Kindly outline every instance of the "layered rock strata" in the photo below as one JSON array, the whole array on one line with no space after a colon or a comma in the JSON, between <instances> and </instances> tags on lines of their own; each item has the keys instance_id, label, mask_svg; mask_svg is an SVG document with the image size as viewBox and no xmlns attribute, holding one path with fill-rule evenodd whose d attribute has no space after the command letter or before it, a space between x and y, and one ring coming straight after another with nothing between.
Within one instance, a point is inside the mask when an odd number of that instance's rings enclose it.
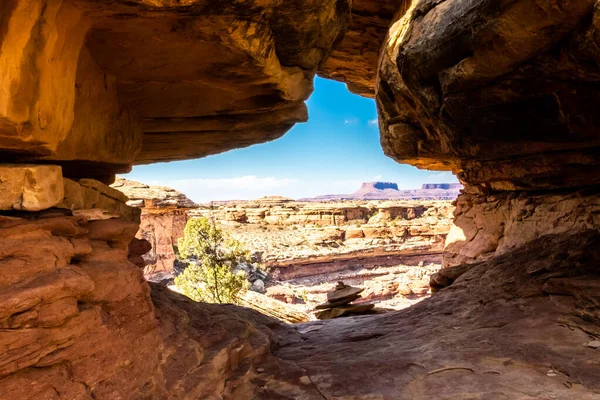
<instances>
[{"instance_id":1,"label":"layered rock strata","mask_svg":"<svg viewBox=\"0 0 600 400\"><path fill-rule=\"evenodd\" d=\"M295 260L368 252L375 254L377 250L415 252L422 251L439 252L443 248L444 238L451 226L454 207L447 201L399 202L383 202L313 203L291 202L264 204L257 202L240 202L236 204L193 210L190 215L201 215L212 218L233 236L261 254L262 261L282 263Z\"/></svg>"},{"instance_id":2,"label":"layered rock strata","mask_svg":"<svg viewBox=\"0 0 600 400\"><path fill-rule=\"evenodd\" d=\"M591 229L600 229L600 198L598 188L589 188L585 190L541 193L516 192L504 192L486 196L470 194L462 194L457 200L454 223L446 239L444 254L443 266L451 266L479 261L510 252L522 244L544 235L553 234L574 234L580 231Z\"/></svg>"},{"instance_id":3,"label":"layered rock strata","mask_svg":"<svg viewBox=\"0 0 600 400\"><path fill-rule=\"evenodd\" d=\"M150 398L379 399L455 397L595 400L600 397L598 352L599 325L597 186L600 182L600 139L598 135L598 33L600 9L596 0L514 0L510 1L420 0L381 3L369 0L286 1L142 0L101 2L93 0L5 0L0 5L0 151L2 163L28 163L20 169L4 165L1 172L0 263L0 395L11 399L70 398L121 399ZM453 170L467 191L458 201L455 239L448 244L447 266L469 261L469 270L440 284L440 293L412 308L397 313L308 324L292 328L240 307L199 305L161 288L149 289L140 269L129 262L128 247L137 229L136 210L103 184L135 164L199 157L279 137L296 122L306 120L305 100L312 90L312 79L317 71L347 81L354 90L370 95L374 79L383 149L391 158L420 167Z\"/></svg>"},{"instance_id":4,"label":"layered rock strata","mask_svg":"<svg viewBox=\"0 0 600 400\"><path fill-rule=\"evenodd\" d=\"M598 290L597 251L600 238L597 231L546 236L513 251L479 263L437 295L408 310L392 314L340 321L330 324L312 323L291 329L252 311L232 306L216 306L197 304L161 287L148 288L140 269L127 261L127 249L139 225L125 217L95 220L72 215L75 209L58 212L52 209L34 214L3 216L0 228L4 269L2 330L0 337L3 353L0 388L6 398L35 399L49 397L112 399L117 398L305 398L342 397L359 399L369 395L392 400L400 395L416 399L429 398L437 393L469 393L481 397L499 395L592 400L600 394L597 378L600 368L594 355L600 320L594 300ZM376 377L365 375L364 370L377 371Z\"/></svg>"},{"instance_id":5,"label":"layered rock strata","mask_svg":"<svg viewBox=\"0 0 600 400\"><path fill-rule=\"evenodd\" d=\"M334 44L343 37L350 19L350 2L346 0L313 0L301 2L245 1L233 3L197 0L183 2L138 0L105 3L91 0L6 0L0 9L0 70L3 77L0 89L0 145L4 161L50 161L63 165L67 178L93 177L107 182L112 180L115 172L125 172L134 164L194 158L274 139L307 117L305 102L312 90L312 80L318 67L326 60Z\"/></svg>"},{"instance_id":6,"label":"layered rock strata","mask_svg":"<svg viewBox=\"0 0 600 400\"><path fill-rule=\"evenodd\" d=\"M376 95L383 147L386 154L399 161L423 168L452 170L470 191L547 189L586 186L600 183L600 143L597 108L600 98L598 86L598 33L600 9L596 0L526 0L491 2L421 0L411 2L407 11L396 14L381 52Z\"/></svg>"},{"instance_id":7,"label":"layered rock strata","mask_svg":"<svg viewBox=\"0 0 600 400\"><path fill-rule=\"evenodd\" d=\"M0 350L0 399L19 399L64 398L72 399L195 398L247 398L248 393L259 393L252 382L256 370L255 365L270 357L273 330L286 328L261 314L237 307L201 305L160 287L150 289L140 268L128 261L139 225L139 210L125 205L123 195L96 181L77 182L65 180L69 189L56 207L32 212L0 211L0 248L2 276L0 280ZM108 206L104 213L92 212L79 206L98 205ZM290 363L289 370L302 373ZM120 196L119 200L106 195Z\"/></svg>"},{"instance_id":8,"label":"layered rock strata","mask_svg":"<svg viewBox=\"0 0 600 400\"><path fill-rule=\"evenodd\" d=\"M276 350L274 355L294 362L304 370L320 393L320 398L362 399L367 398L396 399L472 398L595 400L600 397L600 359L595 346L600 335L598 251L600 236L596 229L573 235L567 233L544 236L510 252L476 264L451 285L411 308L388 314L321 321L297 326L301 340L283 345ZM264 398L313 398L289 387L273 390ZM265 370L267 376L275 371L274 366Z\"/></svg>"},{"instance_id":9,"label":"layered rock strata","mask_svg":"<svg viewBox=\"0 0 600 400\"><path fill-rule=\"evenodd\" d=\"M198 206L183 194L171 188L159 186L151 186L119 177L111 186L128 196L129 200L127 205L141 209L141 223L135 238L147 241L152 248L142 255L145 265L144 271L146 275L164 271L173 272L176 257L175 250L179 238L183 237L184 229L188 219L187 211Z\"/></svg>"}]
</instances>

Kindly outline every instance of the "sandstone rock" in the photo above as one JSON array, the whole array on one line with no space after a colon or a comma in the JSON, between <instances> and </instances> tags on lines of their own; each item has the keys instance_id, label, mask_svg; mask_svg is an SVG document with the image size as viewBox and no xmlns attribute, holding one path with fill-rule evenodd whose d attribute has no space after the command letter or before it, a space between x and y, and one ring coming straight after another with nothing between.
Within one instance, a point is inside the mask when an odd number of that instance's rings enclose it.
<instances>
[{"instance_id":1,"label":"sandstone rock","mask_svg":"<svg viewBox=\"0 0 600 400\"><path fill-rule=\"evenodd\" d=\"M64 189L61 169L59 166L45 165L28 165L24 164L20 165L0 164L0 191L2 195L0 199L0 210L11 210L38 211L50 208L56 205L62 201L64 194Z\"/></svg>"},{"instance_id":2,"label":"sandstone rock","mask_svg":"<svg viewBox=\"0 0 600 400\"><path fill-rule=\"evenodd\" d=\"M444 268L438 272L433 274L430 278L429 284L431 288L434 292L451 285L457 279L462 275L470 270L474 265L472 264L463 264L451 267Z\"/></svg>"},{"instance_id":3,"label":"sandstone rock","mask_svg":"<svg viewBox=\"0 0 600 400\"><path fill-rule=\"evenodd\" d=\"M183 236L184 229L188 219L188 215L182 210L163 210L163 213L160 209L155 212L150 212L142 214L142 221L136 236L140 239L147 240L151 245L152 249L144 255L144 259L147 265L145 268L145 274L150 274L162 271L172 272L176 257L173 246L177 246L177 240Z\"/></svg>"},{"instance_id":4,"label":"sandstone rock","mask_svg":"<svg viewBox=\"0 0 600 400\"><path fill-rule=\"evenodd\" d=\"M460 195L457 204L455 222L446 240L443 266L451 266L461 264L466 262L470 263L489 258L497 254L503 254L524 243L546 234L569 232L573 233L583 230L596 228L600 226L599 210L600 202L597 192L593 190L589 192L576 192L568 194L543 194L522 192L522 196L516 197L506 193L498 194L492 198L468 194Z\"/></svg>"},{"instance_id":5,"label":"sandstone rock","mask_svg":"<svg viewBox=\"0 0 600 400\"><path fill-rule=\"evenodd\" d=\"M339 299L335 301L329 301L325 303L318 305L314 308L318 310L323 309L327 309L332 308L350 303L355 300L356 300L362 296L360 294L356 294L354 295L346 296L346 297Z\"/></svg>"},{"instance_id":6,"label":"sandstone rock","mask_svg":"<svg viewBox=\"0 0 600 400\"><path fill-rule=\"evenodd\" d=\"M600 362L592 338L599 338L598 210L599 150L597 118L600 9L595 0L435 1L326 0L241 2L148 0L118 1L5 0L0 7L0 150L5 163L57 163L67 180L42 178L4 187L6 206L0 221L0 391L7 399L92 398L348 399L533 398L596 400L600 395ZM306 324L293 328L241 307L197 304L157 286L151 290L126 250L135 232L136 214L102 185L136 164L198 157L277 138L307 116L305 104L316 72L348 81L353 90L369 95L374 81L383 148L388 156L420 167L452 170L466 186L456 209L456 226L446 247L445 265L473 265L430 299L402 312ZM245 212L249 221L337 225L373 216L372 210L359 207L302 207L287 202ZM432 251L442 242L428 209L420 219L402 227L397 251ZM91 209L100 209L119 218L87 222ZM371 239L377 247L393 241L382 235ZM26 187L32 188L30 204L23 201ZM43 186L55 182L57 191ZM57 195L48 201L47 190Z\"/></svg>"},{"instance_id":7,"label":"sandstone rock","mask_svg":"<svg viewBox=\"0 0 600 400\"><path fill-rule=\"evenodd\" d=\"M265 315L276 318L281 321L289 323L295 323L308 322L310 319L309 315L299 311L295 311L279 301L271 299L271 298L255 291L249 291L241 298L240 303L243 306L251 308L260 312Z\"/></svg>"},{"instance_id":8,"label":"sandstone rock","mask_svg":"<svg viewBox=\"0 0 600 400\"><path fill-rule=\"evenodd\" d=\"M11 160L49 160L62 164L68 178L95 178L105 183L111 181L115 173L128 171L133 163L146 163L199 157L274 139L282 135L297 122L305 121L307 117L305 102L312 90L312 80L318 67L326 60L334 45L344 34L350 18L350 2L333 0L304 2L301 8L289 2L244 2L237 4L222 4L217 1L193 1L182 4L140 1L104 4L89 0L74 2L56 1L49 5L40 0L25 3L11 0L3 8L0 69L3 73L0 121L0 146ZM124 14L130 23L122 24Z\"/></svg>"},{"instance_id":9,"label":"sandstone rock","mask_svg":"<svg viewBox=\"0 0 600 400\"><path fill-rule=\"evenodd\" d=\"M128 248L128 253L131 254L140 256L145 254L152 249L151 243L143 239L133 238L131 242L129 243Z\"/></svg>"},{"instance_id":10,"label":"sandstone rock","mask_svg":"<svg viewBox=\"0 0 600 400\"><path fill-rule=\"evenodd\" d=\"M364 238L364 234L361 228L347 228L345 231L344 238L345 236L346 240L353 239L359 239Z\"/></svg>"},{"instance_id":11,"label":"sandstone rock","mask_svg":"<svg viewBox=\"0 0 600 400\"><path fill-rule=\"evenodd\" d=\"M342 300L346 300L348 298L353 297L361 293L365 289L352 287L345 285L341 282L339 282L334 291L327 293L327 300L330 302L337 302Z\"/></svg>"},{"instance_id":12,"label":"sandstone rock","mask_svg":"<svg viewBox=\"0 0 600 400\"><path fill-rule=\"evenodd\" d=\"M308 236L309 243L314 244L327 244L334 243L343 239L344 231L337 229L330 229L327 228L323 229L312 230Z\"/></svg>"},{"instance_id":13,"label":"sandstone rock","mask_svg":"<svg viewBox=\"0 0 600 400\"><path fill-rule=\"evenodd\" d=\"M413 291L409 285L405 283L399 283L398 286L397 290L401 295L406 296L413 294Z\"/></svg>"},{"instance_id":14,"label":"sandstone rock","mask_svg":"<svg viewBox=\"0 0 600 400\"><path fill-rule=\"evenodd\" d=\"M99 240L107 242L113 247L119 249L126 249L134 236L138 229L138 224L134 222L122 220L100 220L89 222L86 226L89 232L88 237L93 240Z\"/></svg>"},{"instance_id":15,"label":"sandstone rock","mask_svg":"<svg viewBox=\"0 0 600 400\"><path fill-rule=\"evenodd\" d=\"M348 304L339 306L326 310L320 312L316 314L317 319L324 320L332 319L347 316L358 314L362 314L373 309L375 306L375 304Z\"/></svg>"},{"instance_id":16,"label":"sandstone rock","mask_svg":"<svg viewBox=\"0 0 600 400\"><path fill-rule=\"evenodd\" d=\"M290 304L298 303L298 299L295 292L291 288L280 285L275 286L271 286L266 289L266 295L271 298Z\"/></svg>"},{"instance_id":17,"label":"sandstone rock","mask_svg":"<svg viewBox=\"0 0 600 400\"><path fill-rule=\"evenodd\" d=\"M559 2L522 0L500 7L495 2L472 5L470 1L455 0L450 2L418 1L396 15L381 53L377 97L382 143L385 153L399 161L423 168L451 170L466 184L490 190L527 190L535 188L551 189L591 185L600 183L600 162L594 104L598 103L600 92L588 84L597 78L597 71L588 63L589 57L597 60L597 54L589 48L600 23L600 10L593 0Z\"/></svg>"},{"instance_id":18,"label":"sandstone rock","mask_svg":"<svg viewBox=\"0 0 600 400\"><path fill-rule=\"evenodd\" d=\"M373 304L349 304L353 301L359 298L361 293L364 291L364 288L351 287L339 281L333 291L327 293L327 302L316 307L317 310L324 310L316 312L316 318L322 320L330 319L352 315L362 314L371 310L376 306Z\"/></svg>"},{"instance_id":19,"label":"sandstone rock","mask_svg":"<svg viewBox=\"0 0 600 400\"><path fill-rule=\"evenodd\" d=\"M118 178L111 187L126 194L129 199L128 204L133 207L137 207L142 213L141 218L141 224L137 233L136 237L149 243L151 247L148 251L136 255L143 256L142 260L138 257L134 257L135 265L144 266L144 273L147 275L164 272L172 273L174 269L174 264L176 257L173 247L177 245L177 240L183 236L183 232L188 219L187 210L198 206L183 194L171 188L159 186L150 186L139 182Z\"/></svg>"},{"instance_id":20,"label":"sandstone rock","mask_svg":"<svg viewBox=\"0 0 600 400\"><path fill-rule=\"evenodd\" d=\"M107 197L111 198L118 201L126 203L130 199L124 193L93 179L81 179L77 182L82 186L88 188L94 189Z\"/></svg>"},{"instance_id":21,"label":"sandstone rock","mask_svg":"<svg viewBox=\"0 0 600 400\"><path fill-rule=\"evenodd\" d=\"M195 208L198 206L183 194L171 188L160 186L150 186L142 183L121 178L117 178L117 180L111 185L110 189L121 194L121 201L129 202L130 206L150 208Z\"/></svg>"},{"instance_id":22,"label":"sandstone rock","mask_svg":"<svg viewBox=\"0 0 600 400\"><path fill-rule=\"evenodd\" d=\"M100 220L118 218L120 217L120 214L112 212L99 208L93 208L95 209L79 210L73 210L72 214L76 217L87 220Z\"/></svg>"},{"instance_id":23,"label":"sandstone rock","mask_svg":"<svg viewBox=\"0 0 600 400\"><path fill-rule=\"evenodd\" d=\"M257 279L252 283L251 288L254 291L260 293L265 293L265 283L261 279Z\"/></svg>"},{"instance_id":24,"label":"sandstone rock","mask_svg":"<svg viewBox=\"0 0 600 400\"><path fill-rule=\"evenodd\" d=\"M132 221L140 221L140 211L132 207L126 206L127 197L121 193L98 181L83 178L80 182L65 178L63 181L64 187L64 198L56 207L70 210L81 217L89 220L117 218L123 218Z\"/></svg>"},{"instance_id":25,"label":"sandstone rock","mask_svg":"<svg viewBox=\"0 0 600 400\"><path fill-rule=\"evenodd\" d=\"M458 279L454 284L411 308L399 312L356 318L344 318L323 322L311 322L297 327L302 337L301 345L290 343L277 349L274 355L297 363L309 373L322 396L328 398L342 397L357 399L374 396L384 399L397 399L399 393L411 399L430 399L440 395L460 398L466 394L479 398L493 397L518 398L524 395L563 399L594 399L600 395L600 386L596 375L590 371L600 369L595 349L584 346L592 332L598 332L597 308L592 298L599 289L585 285L583 280L574 281L568 296L550 295L542 289L544 283L575 275L588 277L588 282L598 280L596 248L600 238L596 230L572 236L567 234L544 236L519 249L483 262ZM567 249L571 255L560 258L555 256ZM367 369L377 372L367 378L364 373ZM551 368L557 376L551 378L546 375ZM271 395L285 393L274 388ZM593 319L580 319L581 312Z\"/></svg>"},{"instance_id":26,"label":"sandstone rock","mask_svg":"<svg viewBox=\"0 0 600 400\"><path fill-rule=\"evenodd\" d=\"M409 3L399 0L353 0L352 5L352 16L348 30L342 41L338 44L325 64L321 67L320 75L332 79L341 81L347 84L350 91L364 96L373 97L378 66L379 53L394 15L406 8Z\"/></svg>"}]
</instances>

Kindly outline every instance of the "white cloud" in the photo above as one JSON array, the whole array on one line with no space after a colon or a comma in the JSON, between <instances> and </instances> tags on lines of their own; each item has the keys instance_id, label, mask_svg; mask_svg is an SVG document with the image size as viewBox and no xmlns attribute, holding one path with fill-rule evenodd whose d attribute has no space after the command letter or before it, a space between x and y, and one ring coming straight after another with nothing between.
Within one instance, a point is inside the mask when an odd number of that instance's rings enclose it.
<instances>
[{"instance_id":1,"label":"white cloud","mask_svg":"<svg viewBox=\"0 0 600 400\"><path fill-rule=\"evenodd\" d=\"M382 175L377 175L373 177L373 180L376 181L381 181L383 177Z\"/></svg>"},{"instance_id":2,"label":"white cloud","mask_svg":"<svg viewBox=\"0 0 600 400\"><path fill-rule=\"evenodd\" d=\"M349 125L356 125L358 122L358 118L352 117L354 118L348 118L344 120L344 124Z\"/></svg>"},{"instance_id":3,"label":"white cloud","mask_svg":"<svg viewBox=\"0 0 600 400\"><path fill-rule=\"evenodd\" d=\"M172 180L168 180L152 183L173 188L180 191L196 202L203 203L219 200L250 200L265 196L283 196L295 199L330 194L342 194L351 193L359 189L362 182L361 180L300 180L287 178L267 177L261 177L251 175L229 178L203 178Z\"/></svg>"},{"instance_id":4,"label":"white cloud","mask_svg":"<svg viewBox=\"0 0 600 400\"><path fill-rule=\"evenodd\" d=\"M168 180L160 184L174 188L182 192L194 200L200 202L205 202L213 200L232 200L236 199L240 200L257 198L266 195L279 195L279 193L294 186L298 182L294 179L270 177L259 177L252 175L228 178L202 178L175 180Z\"/></svg>"},{"instance_id":5,"label":"white cloud","mask_svg":"<svg viewBox=\"0 0 600 400\"><path fill-rule=\"evenodd\" d=\"M370 125L376 125L378 124L378 120L376 117L375 119L369 120L368 123Z\"/></svg>"}]
</instances>

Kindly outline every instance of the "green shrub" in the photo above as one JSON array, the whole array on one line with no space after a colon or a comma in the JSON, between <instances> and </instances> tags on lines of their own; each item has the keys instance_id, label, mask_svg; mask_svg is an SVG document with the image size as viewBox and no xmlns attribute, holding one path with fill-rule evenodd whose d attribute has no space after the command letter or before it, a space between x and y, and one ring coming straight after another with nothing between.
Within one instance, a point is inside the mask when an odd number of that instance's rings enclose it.
<instances>
[{"instance_id":1,"label":"green shrub","mask_svg":"<svg viewBox=\"0 0 600 400\"><path fill-rule=\"evenodd\" d=\"M179 256L189 265L175 280L175 284L189 297L197 301L202 301L212 303L236 303L249 287L245 271L236 271L236 267L243 263L250 263L250 253L240 242L229 238L218 228L205 217L189 219L184 231L184 237L179 239L178 244Z\"/></svg>"}]
</instances>

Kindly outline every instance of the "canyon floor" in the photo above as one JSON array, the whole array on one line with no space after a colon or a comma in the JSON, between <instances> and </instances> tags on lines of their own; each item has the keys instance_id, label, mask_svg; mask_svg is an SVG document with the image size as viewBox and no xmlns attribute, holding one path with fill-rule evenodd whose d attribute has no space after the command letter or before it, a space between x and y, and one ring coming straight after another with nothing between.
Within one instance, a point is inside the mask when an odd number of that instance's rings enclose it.
<instances>
[{"instance_id":1,"label":"canyon floor","mask_svg":"<svg viewBox=\"0 0 600 400\"><path fill-rule=\"evenodd\" d=\"M268 274L266 279L253 278L252 289L280 302L281 310L306 313L313 320L315 306L326 301L326 294L334 288L338 281L365 289L357 303L376 303L376 312L402 309L430 296L429 277L440 269L444 239L451 226L453 206L450 201L370 201L358 200L342 202L298 202L280 198L267 198L261 200L245 202L229 202L224 205L194 209L188 213L190 217L204 216L212 220L231 237L244 243Z\"/></svg>"}]
</instances>

